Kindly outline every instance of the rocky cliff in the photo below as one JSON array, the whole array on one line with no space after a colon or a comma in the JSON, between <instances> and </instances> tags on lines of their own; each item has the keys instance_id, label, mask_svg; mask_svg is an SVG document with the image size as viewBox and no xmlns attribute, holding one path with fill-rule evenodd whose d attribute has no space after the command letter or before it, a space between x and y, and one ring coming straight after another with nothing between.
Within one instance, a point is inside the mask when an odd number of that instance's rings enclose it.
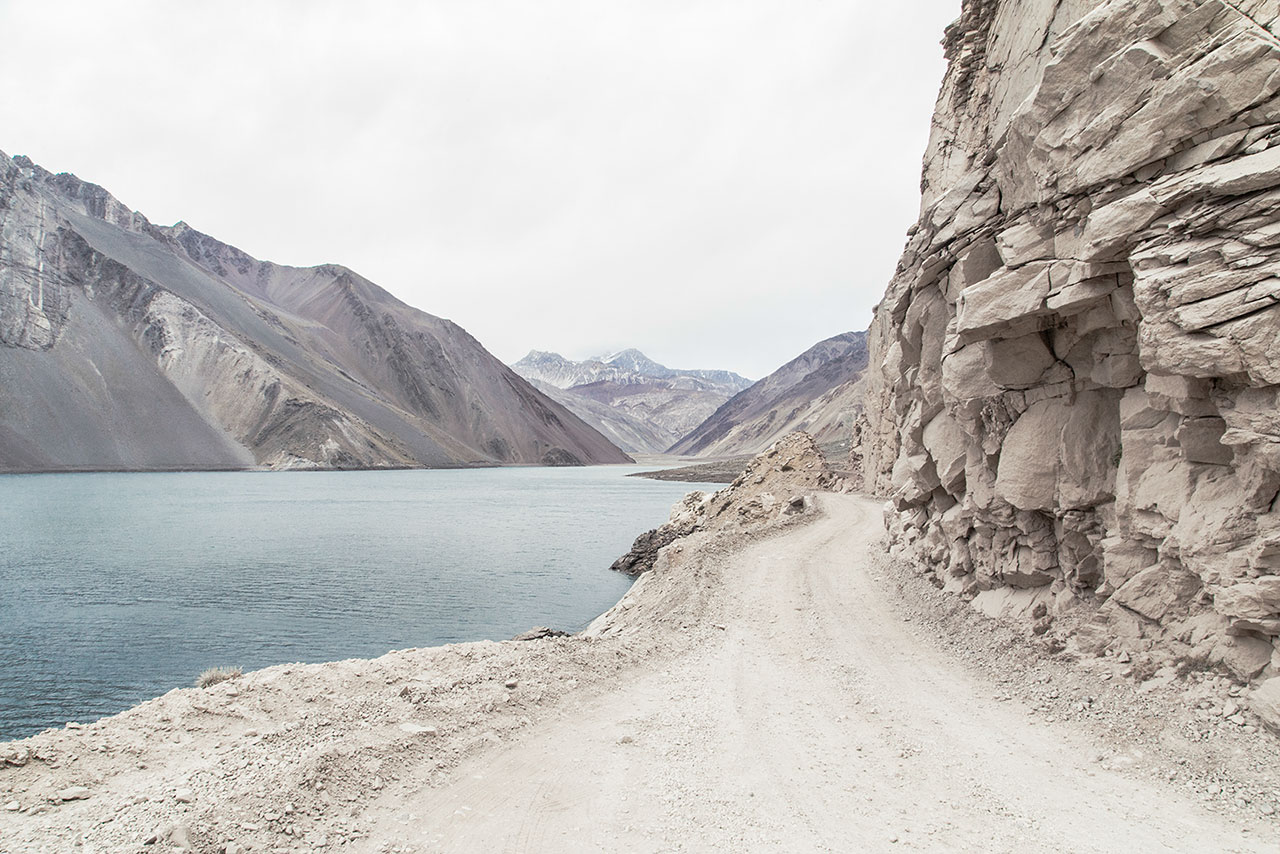
<instances>
[{"instance_id":1,"label":"rocky cliff","mask_svg":"<svg viewBox=\"0 0 1280 854\"><path fill-rule=\"evenodd\" d=\"M872 353L862 451L869 488L893 497L890 528L897 548L920 554L949 587L977 596L1010 596L1051 616L1077 601L1104 602L1075 641L1087 652L1132 654L1153 666L1179 662L1229 668L1246 680L1280 674L1280 506L1280 1L965 0L962 16L946 33L947 73L940 93L922 178L922 211L870 331ZM1254 694L1260 706L1280 689L1273 681Z\"/></svg>"},{"instance_id":2,"label":"rocky cliff","mask_svg":"<svg viewBox=\"0 0 1280 854\"><path fill-rule=\"evenodd\" d=\"M669 453L708 456L734 456L758 453L779 439L795 431L805 431L822 443L846 439L851 425L862 407L861 377L868 363L866 332L849 332L823 340L729 400L696 428L669 449Z\"/></svg>"},{"instance_id":3,"label":"rocky cliff","mask_svg":"<svg viewBox=\"0 0 1280 854\"><path fill-rule=\"evenodd\" d=\"M506 368L457 325L413 309L350 270L332 264L302 269L259 261L185 225L157 227L100 188L68 174L53 175L24 158L0 157L0 470L242 468L346 468L475 464L624 462L629 459L603 437Z\"/></svg>"}]
</instances>

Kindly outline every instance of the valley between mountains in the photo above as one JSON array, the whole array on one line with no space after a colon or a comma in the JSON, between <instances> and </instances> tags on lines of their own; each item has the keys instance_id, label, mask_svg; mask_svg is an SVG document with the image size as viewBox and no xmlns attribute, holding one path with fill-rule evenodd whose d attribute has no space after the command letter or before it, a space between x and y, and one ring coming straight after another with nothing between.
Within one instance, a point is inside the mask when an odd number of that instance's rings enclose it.
<instances>
[{"instance_id":1,"label":"valley between mountains","mask_svg":"<svg viewBox=\"0 0 1280 854\"><path fill-rule=\"evenodd\" d=\"M261 261L186 225L156 226L97 186L68 173L52 174L25 157L0 157L0 471L402 468L524 464L571 465L629 462L631 453L727 456L756 453L793 429L807 429L822 437L847 434L861 405L854 388L866 364L865 333L851 333L823 341L757 384L726 370L672 370L631 349L579 363L536 350L508 369L456 324L410 307L351 269L331 264L301 268Z\"/></svg>"},{"instance_id":2,"label":"valley between mountains","mask_svg":"<svg viewBox=\"0 0 1280 854\"><path fill-rule=\"evenodd\" d=\"M802 430L824 443L848 438L861 411L861 381L868 357L865 332L850 332L821 341L754 384L728 371L674 370L654 362L635 349L576 363L555 353L532 351L511 368L597 429L628 453L718 458L754 455L793 431Z\"/></svg>"},{"instance_id":3,"label":"valley between mountains","mask_svg":"<svg viewBox=\"0 0 1280 854\"><path fill-rule=\"evenodd\" d=\"M97 186L65 173L53 175L24 157L0 157L0 471L367 468L521 464L565 465L627 462L630 458L585 423L528 385L456 324L410 307L350 269L335 265L300 268L260 261L186 225L156 226Z\"/></svg>"},{"instance_id":4,"label":"valley between mountains","mask_svg":"<svg viewBox=\"0 0 1280 854\"><path fill-rule=\"evenodd\" d=\"M698 459L757 454L723 491L691 494L613 566L639 578L618 604L573 637L542 628L521 639L397 651L377 659L272 667L201 688L179 689L122 714L0 746L0 851L366 851L390 854L464 850L1275 851L1280 849L1280 167L1280 0L966 0L942 40L947 61L922 168L920 213L868 331L834 335L756 383L722 370L668 368L631 349L580 362L537 350L508 369L456 325L414 310L344 267L290 268L256 260L182 224L160 228L75 176L49 174L26 159L0 160L0 464L5 470L606 464L657 451ZM849 452L826 460L820 449L838 438Z\"/></svg>"}]
</instances>

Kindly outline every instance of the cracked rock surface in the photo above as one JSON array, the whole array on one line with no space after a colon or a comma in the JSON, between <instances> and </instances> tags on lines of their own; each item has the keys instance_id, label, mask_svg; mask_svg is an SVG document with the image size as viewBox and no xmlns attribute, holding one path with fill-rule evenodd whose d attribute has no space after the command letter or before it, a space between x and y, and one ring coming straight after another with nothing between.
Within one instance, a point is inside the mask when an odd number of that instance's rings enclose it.
<instances>
[{"instance_id":1,"label":"cracked rock surface","mask_svg":"<svg viewBox=\"0 0 1280 854\"><path fill-rule=\"evenodd\" d=\"M923 169L921 214L870 331L872 353L861 452L868 489L893 497L889 521L894 548L921 558L944 586L976 599L989 612L1040 608L1050 617L1083 606L1097 609L1068 639L1084 652L1132 655L1143 670L1196 666L1219 668L1257 687L1255 709L1271 727L1280 727L1277 639L1280 627L1280 286L1280 3L1270 0L1223 1L969 0L944 41L949 61Z\"/></svg>"}]
</instances>

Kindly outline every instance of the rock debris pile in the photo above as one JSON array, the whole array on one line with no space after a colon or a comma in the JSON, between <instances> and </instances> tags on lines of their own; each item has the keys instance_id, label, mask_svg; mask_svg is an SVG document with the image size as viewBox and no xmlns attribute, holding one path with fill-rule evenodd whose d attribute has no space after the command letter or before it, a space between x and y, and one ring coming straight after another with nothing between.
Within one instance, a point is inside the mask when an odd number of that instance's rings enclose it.
<instances>
[{"instance_id":1,"label":"rock debris pile","mask_svg":"<svg viewBox=\"0 0 1280 854\"><path fill-rule=\"evenodd\" d=\"M630 551L613 563L612 569L635 576L652 569L661 549L697 531L756 528L813 510L812 493L839 489L843 485L832 471L811 435L795 431L781 439L750 461L744 471L728 486L710 495L700 491L691 492L673 508L668 522L637 537Z\"/></svg>"}]
</instances>

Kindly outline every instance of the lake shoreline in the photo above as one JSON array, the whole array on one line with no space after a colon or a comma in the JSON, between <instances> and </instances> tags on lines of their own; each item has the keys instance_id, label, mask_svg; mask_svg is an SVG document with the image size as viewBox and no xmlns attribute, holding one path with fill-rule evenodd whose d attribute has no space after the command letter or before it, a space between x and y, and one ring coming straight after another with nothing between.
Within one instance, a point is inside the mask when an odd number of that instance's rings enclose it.
<instances>
[{"instance_id":1,"label":"lake shoreline","mask_svg":"<svg viewBox=\"0 0 1280 854\"><path fill-rule=\"evenodd\" d=\"M0 477L57 474L156 474L179 473L321 473L419 471L463 471L468 470L544 468L551 469L608 468L632 466L635 462L596 463L556 465L549 465L541 463L498 463L476 462L434 466L414 466L400 465L340 467L307 466L294 468L274 468L266 466L233 466L219 467L191 466L155 467L146 468L75 466L53 468L7 469L0 470Z\"/></svg>"},{"instance_id":2,"label":"lake shoreline","mask_svg":"<svg viewBox=\"0 0 1280 854\"><path fill-rule=\"evenodd\" d=\"M718 627L709 614L712 586L690 585L689 575L717 565L747 544L810 522L820 515L815 501L781 502L771 496L810 490L824 478L820 457L789 454L761 464L761 480L718 499L759 508L749 515L710 513L714 529L697 530L663 551L657 566L637 580L581 633L533 640L480 641L394 651L375 658L270 666L203 688L179 688L93 723L75 723L0 745L0 804L17 807L0 812L0 840L65 841L68 825L83 841L114 846L165 841L210 852L249 840L266 846L282 832L294 838L359 841L371 832L356 819L340 818L334 806L354 800L365 805L417 791L446 775L462 761L508 739L569 703L606 691L635 668L652 668Z\"/></svg>"},{"instance_id":3,"label":"lake shoreline","mask_svg":"<svg viewBox=\"0 0 1280 854\"><path fill-rule=\"evenodd\" d=\"M440 470L306 472L306 476L257 477L245 472L110 473L0 478L0 738L22 737L69 720L92 720L187 684L206 668L232 665L251 671L283 662L372 658L394 649L512 637L538 624L571 631L582 628L626 591L631 579L606 571L642 528L662 524L689 487L626 479L633 467L522 467Z\"/></svg>"}]
</instances>

